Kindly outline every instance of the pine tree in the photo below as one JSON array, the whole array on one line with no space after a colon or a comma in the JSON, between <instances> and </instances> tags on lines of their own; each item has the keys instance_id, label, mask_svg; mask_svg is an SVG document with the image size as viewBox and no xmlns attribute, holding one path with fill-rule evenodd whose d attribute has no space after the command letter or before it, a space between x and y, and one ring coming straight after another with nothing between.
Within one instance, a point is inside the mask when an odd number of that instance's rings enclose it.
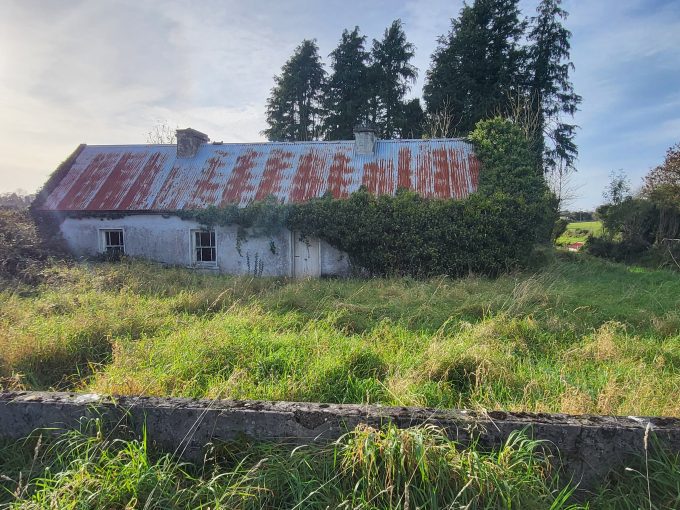
<instances>
[{"instance_id":1,"label":"pine tree","mask_svg":"<svg viewBox=\"0 0 680 510\"><path fill-rule=\"evenodd\" d=\"M354 126L366 120L367 114L367 103L370 93L368 81L368 63L370 56L364 47L366 36L359 36L359 28L355 27L352 31L344 30L341 40L337 48L330 54L332 73L325 87L323 101L325 114L324 127L324 136L326 140L347 140L352 138Z\"/></svg>"},{"instance_id":2,"label":"pine tree","mask_svg":"<svg viewBox=\"0 0 680 510\"><path fill-rule=\"evenodd\" d=\"M284 64L280 75L274 77L275 84L267 101L266 110L266 119L269 127L262 132L270 141L301 141L318 139L320 135L321 99L326 74L319 56L316 41L304 40L296 49L291 58Z\"/></svg>"},{"instance_id":3,"label":"pine tree","mask_svg":"<svg viewBox=\"0 0 680 510\"><path fill-rule=\"evenodd\" d=\"M529 50L530 90L534 109L538 110L541 127L539 133L540 139L537 143L543 156L545 170L553 170L561 161L571 170L577 156L577 149L574 140L576 126L562 121L563 115L573 116L582 98L576 94L568 76L574 65L569 61L570 51L569 41L571 34L561 23L569 14L560 7L561 0L541 0L537 10L537 16L533 18L528 36L531 45ZM543 134L548 138L548 144L543 141Z\"/></svg>"},{"instance_id":4,"label":"pine tree","mask_svg":"<svg viewBox=\"0 0 680 510\"><path fill-rule=\"evenodd\" d=\"M425 115L418 97L404 103L401 121L399 128L399 134L400 138L419 139L423 136L425 125Z\"/></svg>"},{"instance_id":5,"label":"pine tree","mask_svg":"<svg viewBox=\"0 0 680 510\"><path fill-rule=\"evenodd\" d=\"M372 63L370 68L367 82L371 88L372 94L369 100L369 120L377 127L379 135L384 138L392 138L398 136L403 125L404 107L403 99L417 77L417 70L410 62L415 54L415 47L408 42L402 26L401 20L396 20L385 30L382 40L378 41L374 39L371 54Z\"/></svg>"},{"instance_id":6,"label":"pine tree","mask_svg":"<svg viewBox=\"0 0 680 510\"><path fill-rule=\"evenodd\" d=\"M523 87L525 81L524 68L525 54L519 42L526 25L519 15L518 0L475 0L473 4L463 6L457 19L452 19L451 32L439 38L439 44L432 57L432 63L427 75L423 93L429 114L440 114L443 108L449 108L447 114L453 118L454 134L467 135L479 120L503 113L507 106L507 97Z\"/></svg>"}]
</instances>

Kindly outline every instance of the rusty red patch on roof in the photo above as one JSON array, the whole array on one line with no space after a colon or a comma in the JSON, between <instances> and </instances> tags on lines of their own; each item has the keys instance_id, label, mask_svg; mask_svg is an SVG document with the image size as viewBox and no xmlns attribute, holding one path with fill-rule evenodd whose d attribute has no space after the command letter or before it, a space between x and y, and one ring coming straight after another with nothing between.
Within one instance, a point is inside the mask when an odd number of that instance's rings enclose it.
<instances>
[{"instance_id":1,"label":"rusty red patch on roof","mask_svg":"<svg viewBox=\"0 0 680 510\"><path fill-rule=\"evenodd\" d=\"M272 195L278 195L282 190L282 181L284 171L292 167L291 161L294 155L293 152L275 149L271 153L265 165L262 177L256 191L255 198L256 201L263 200Z\"/></svg>"},{"instance_id":2,"label":"rusty red patch on roof","mask_svg":"<svg viewBox=\"0 0 680 510\"><path fill-rule=\"evenodd\" d=\"M128 189L126 193L120 202L119 209L124 210L143 210L146 206L148 198L151 194L151 186L164 164L166 156L158 152L154 152L147 160L136 180Z\"/></svg>"},{"instance_id":3,"label":"rusty red patch on roof","mask_svg":"<svg viewBox=\"0 0 680 510\"><path fill-rule=\"evenodd\" d=\"M90 202L90 209L107 210L115 210L119 208L119 203L130 186L134 181L137 174L142 167L145 160L145 155L126 152L122 155L106 178L101 186Z\"/></svg>"},{"instance_id":4,"label":"rusty red patch on roof","mask_svg":"<svg viewBox=\"0 0 680 510\"><path fill-rule=\"evenodd\" d=\"M350 159L348 155L344 153L336 153L330 166L327 184L327 191L331 193L334 198L346 198L349 196L348 187L350 185L354 171L350 164Z\"/></svg>"},{"instance_id":5,"label":"rusty red patch on roof","mask_svg":"<svg viewBox=\"0 0 680 510\"><path fill-rule=\"evenodd\" d=\"M381 161L379 162L372 162L364 164L364 170L362 184L371 193L375 195L380 195L393 194L395 190L394 181L393 168L390 161Z\"/></svg>"},{"instance_id":6,"label":"rusty red patch on roof","mask_svg":"<svg viewBox=\"0 0 680 510\"><path fill-rule=\"evenodd\" d=\"M290 197L290 202L303 202L323 194L318 192L324 187L323 173L325 162L316 151L312 150L301 156L298 167L293 179Z\"/></svg>"},{"instance_id":7,"label":"rusty red patch on roof","mask_svg":"<svg viewBox=\"0 0 680 510\"><path fill-rule=\"evenodd\" d=\"M478 186L479 177L480 169L480 161L473 153L469 153L465 159L467 160L467 175L470 180L470 187L472 190L476 190Z\"/></svg>"},{"instance_id":8,"label":"rusty red patch on roof","mask_svg":"<svg viewBox=\"0 0 680 510\"><path fill-rule=\"evenodd\" d=\"M85 146L43 202L42 208L47 210L80 211L168 211L234 203L242 205L273 195L284 202L302 202L329 192L336 198L346 198L363 184L374 194L393 194L399 188L412 189L427 198L464 198L477 189L479 164L469 143L456 139L438 140L377 140L374 155L361 155L356 152L353 141L204 145L194 158L176 158L176 147L168 145Z\"/></svg>"},{"instance_id":9,"label":"rusty red patch on roof","mask_svg":"<svg viewBox=\"0 0 680 510\"><path fill-rule=\"evenodd\" d=\"M104 154L97 155L83 171L79 180L74 184L69 192L61 202L64 210L76 210L80 208L87 209L92 207L91 199L101 187L111 169L119 159L120 154Z\"/></svg>"},{"instance_id":10,"label":"rusty red patch on roof","mask_svg":"<svg viewBox=\"0 0 680 510\"><path fill-rule=\"evenodd\" d=\"M253 150L248 150L238 158L231 174L226 184L226 187L222 195L221 205L237 203L242 202L242 197L245 192L254 190L251 182L252 172L256 165L255 159L259 154Z\"/></svg>"},{"instance_id":11,"label":"rusty red patch on roof","mask_svg":"<svg viewBox=\"0 0 680 510\"><path fill-rule=\"evenodd\" d=\"M199 177L196 182L195 188L190 198L190 203L199 207L214 203L219 190L221 189L221 181L218 173L221 168L224 167L224 163L217 157L211 157L206 162L207 164L202 168Z\"/></svg>"},{"instance_id":12,"label":"rusty red patch on roof","mask_svg":"<svg viewBox=\"0 0 680 510\"><path fill-rule=\"evenodd\" d=\"M411 189L411 151L409 147L403 147L399 149L398 158L397 181L397 189Z\"/></svg>"},{"instance_id":13,"label":"rusty red patch on roof","mask_svg":"<svg viewBox=\"0 0 680 510\"><path fill-rule=\"evenodd\" d=\"M449 168L449 164L448 155L445 147L441 147L433 151L433 162L434 170L433 181L434 185L433 194L434 198L445 198L451 196L451 188L450 184L451 178Z\"/></svg>"}]
</instances>

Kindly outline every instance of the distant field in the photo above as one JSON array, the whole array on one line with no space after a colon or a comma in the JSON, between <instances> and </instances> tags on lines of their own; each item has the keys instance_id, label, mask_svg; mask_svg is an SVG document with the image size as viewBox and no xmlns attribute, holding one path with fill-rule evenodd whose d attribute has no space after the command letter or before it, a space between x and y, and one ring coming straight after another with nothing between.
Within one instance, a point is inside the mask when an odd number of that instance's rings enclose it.
<instances>
[{"instance_id":1,"label":"distant field","mask_svg":"<svg viewBox=\"0 0 680 510\"><path fill-rule=\"evenodd\" d=\"M562 246L578 242L585 242L588 236L591 235L597 237L602 236L602 223L598 221L592 221L590 222L573 222L568 224L567 229L557 240L555 244Z\"/></svg>"},{"instance_id":2,"label":"distant field","mask_svg":"<svg viewBox=\"0 0 680 510\"><path fill-rule=\"evenodd\" d=\"M166 269L148 263L92 264L53 269L49 284L0 293L0 376L6 387L71 389L112 393L384 404L637 415L680 415L680 276L671 272L634 269L586 257L562 255L538 272L510 274L500 278L331 280L252 279L204 275L181 269Z\"/></svg>"}]
</instances>

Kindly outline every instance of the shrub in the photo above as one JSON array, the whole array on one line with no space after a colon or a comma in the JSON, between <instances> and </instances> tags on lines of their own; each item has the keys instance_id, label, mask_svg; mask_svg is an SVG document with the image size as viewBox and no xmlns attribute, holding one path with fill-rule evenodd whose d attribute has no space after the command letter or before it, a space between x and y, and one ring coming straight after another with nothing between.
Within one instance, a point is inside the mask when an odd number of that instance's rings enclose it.
<instances>
[{"instance_id":1,"label":"shrub","mask_svg":"<svg viewBox=\"0 0 680 510\"><path fill-rule=\"evenodd\" d=\"M597 238L592 236L587 239L584 247L585 251L595 256L611 259L620 262L633 263L651 247L650 243L641 238L626 239L617 242L606 238Z\"/></svg>"},{"instance_id":2,"label":"shrub","mask_svg":"<svg viewBox=\"0 0 680 510\"><path fill-rule=\"evenodd\" d=\"M531 206L523 199L497 193L491 196L476 194L465 200L428 200L408 191L401 191L394 197L386 196L376 197L361 189L346 200L324 198L296 206L289 220L290 228L301 231L303 235L320 238L348 254L355 265L375 275L395 274L423 276L437 274L460 275L471 273L497 274L521 263L525 260L535 241L536 235Z\"/></svg>"},{"instance_id":3,"label":"shrub","mask_svg":"<svg viewBox=\"0 0 680 510\"><path fill-rule=\"evenodd\" d=\"M40 274L47 264L48 257L56 252L49 250L41 240L30 214L25 210L0 210L0 281L22 281L28 283L36 283L40 278Z\"/></svg>"}]
</instances>

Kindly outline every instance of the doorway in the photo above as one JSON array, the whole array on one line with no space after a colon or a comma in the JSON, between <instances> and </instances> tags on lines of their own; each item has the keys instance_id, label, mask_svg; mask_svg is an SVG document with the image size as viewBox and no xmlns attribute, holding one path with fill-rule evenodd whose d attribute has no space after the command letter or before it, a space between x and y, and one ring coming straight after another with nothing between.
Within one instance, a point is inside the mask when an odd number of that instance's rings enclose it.
<instances>
[{"instance_id":1,"label":"doorway","mask_svg":"<svg viewBox=\"0 0 680 510\"><path fill-rule=\"evenodd\" d=\"M312 239L303 237L299 232L292 232L293 240L292 244L293 248L293 276L296 278L312 278L319 277L321 273L320 258L320 243L318 239Z\"/></svg>"}]
</instances>

